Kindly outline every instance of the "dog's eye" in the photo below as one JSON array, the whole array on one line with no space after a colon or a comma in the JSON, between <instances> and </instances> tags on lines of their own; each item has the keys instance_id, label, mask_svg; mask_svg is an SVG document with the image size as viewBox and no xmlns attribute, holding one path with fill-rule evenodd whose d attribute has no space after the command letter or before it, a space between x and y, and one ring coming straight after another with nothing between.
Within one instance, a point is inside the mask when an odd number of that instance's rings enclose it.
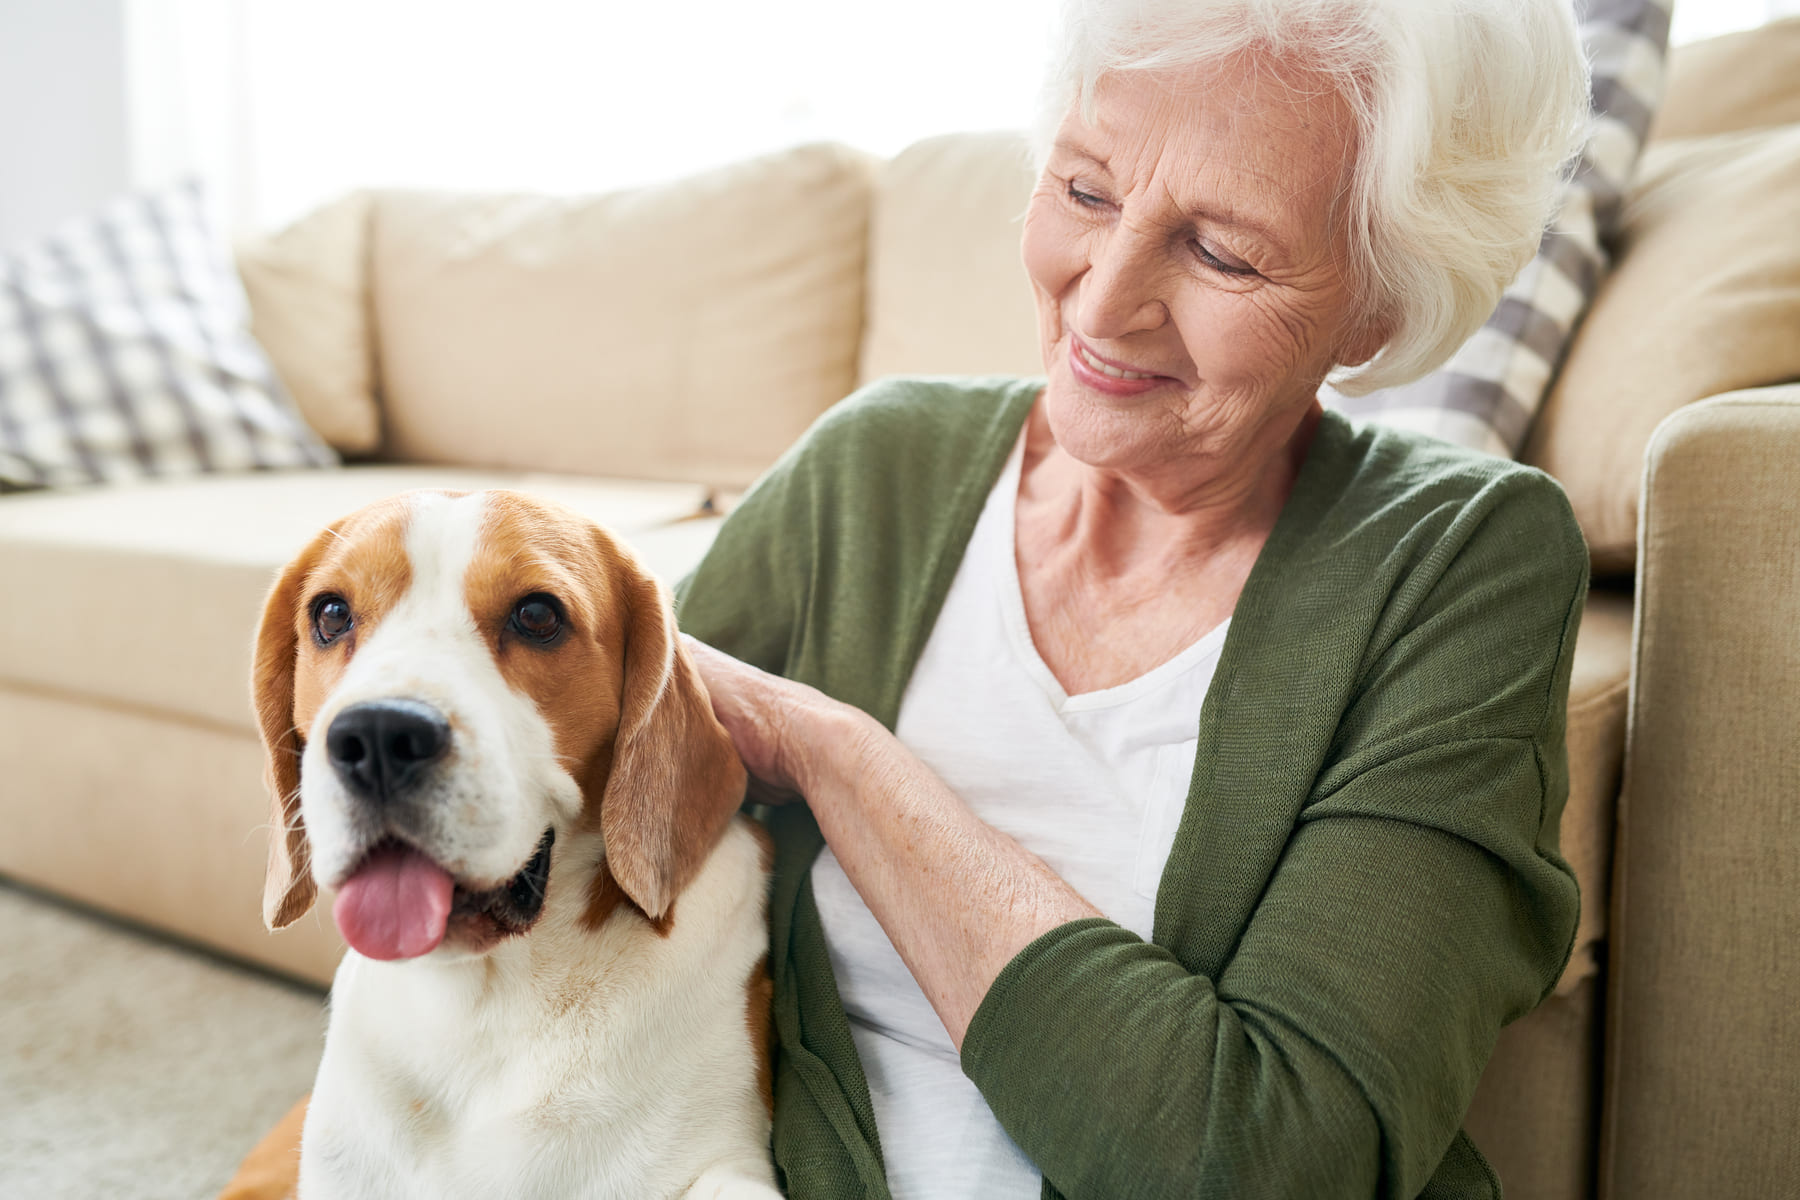
<instances>
[{"instance_id":1,"label":"dog's eye","mask_svg":"<svg viewBox=\"0 0 1800 1200\"><path fill-rule=\"evenodd\" d=\"M544 594L534 594L525 597L516 603L509 620L509 626L523 638L541 644L547 644L555 640L563 630L563 618L560 606L554 597Z\"/></svg>"},{"instance_id":2,"label":"dog's eye","mask_svg":"<svg viewBox=\"0 0 1800 1200\"><path fill-rule=\"evenodd\" d=\"M314 634L320 645L328 645L347 633L354 626L354 619L348 604L340 595L328 594L318 598L313 604L312 619Z\"/></svg>"}]
</instances>

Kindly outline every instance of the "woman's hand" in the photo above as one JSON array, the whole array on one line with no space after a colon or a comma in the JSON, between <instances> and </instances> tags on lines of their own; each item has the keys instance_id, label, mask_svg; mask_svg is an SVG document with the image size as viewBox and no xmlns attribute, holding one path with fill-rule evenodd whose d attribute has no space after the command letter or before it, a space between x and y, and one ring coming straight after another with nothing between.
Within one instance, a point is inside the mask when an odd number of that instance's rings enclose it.
<instances>
[{"instance_id":1,"label":"woman's hand","mask_svg":"<svg viewBox=\"0 0 1800 1200\"><path fill-rule=\"evenodd\" d=\"M960 1047L967 1025L994 978L1010 959L1039 935L1067 921L1102 915L1033 854L979 820L935 774L874 719L807 686L771 675L688 637L683 640L709 690L715 712L753 777L752 794L773 803L803 794L828 844L939 1014L954 1044Z\"/></svg>"},{"instance_id":2,"label":"woman's hand","mask_svg":"<svg viewBox=\"0 0 1800 1200\"><path fill-rule=\"evenodd\" d=\"M869 719L813 688L769 674L684 634L684 643L709 692L714 713L731 738L752 779L752 795L766 803L786 803L807 790L806 783L823 756L849 739L832 736L833 727L850 726Z\"/></svg>"}]
</instances>

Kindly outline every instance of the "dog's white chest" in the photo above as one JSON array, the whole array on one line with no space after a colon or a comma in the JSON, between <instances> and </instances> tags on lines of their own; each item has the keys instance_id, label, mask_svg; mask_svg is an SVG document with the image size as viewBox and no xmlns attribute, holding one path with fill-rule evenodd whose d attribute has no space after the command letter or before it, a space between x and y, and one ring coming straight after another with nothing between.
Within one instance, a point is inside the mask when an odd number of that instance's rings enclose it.
<instances>
[{"instance_id":1,"label":"dog's white chest","mask_svg":"<svg viewBox=\"0 0 1800 1200\"><path fill-rule=\"evenodd\" d=\"M303 1200L345 1197L543 1197L776 1196L768 1161L768 1114L755 1085L757 1052L746 1016L746 982L765 954L760 849L746 830L735 825L683 898L670 935L662 938L633 914L617 917L598 933L574 933L571 912L550 911L528 947L503 947L486 961L381 963L348 957L334 984L331 1025L302 1143Z\"/></svg>"}]
</instances>

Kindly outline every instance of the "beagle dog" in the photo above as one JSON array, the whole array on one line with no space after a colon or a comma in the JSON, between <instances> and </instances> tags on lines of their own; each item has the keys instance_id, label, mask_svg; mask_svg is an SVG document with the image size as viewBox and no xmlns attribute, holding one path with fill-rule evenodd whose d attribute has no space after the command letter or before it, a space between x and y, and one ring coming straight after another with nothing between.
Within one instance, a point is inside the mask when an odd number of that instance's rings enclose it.
<instances>
[{"instance_id":1,"label":"beagle dog","mask_svg":"<svg viewBox=\"0 0 1800 1200\"><path fill-rule=\"evenodd\" d=\"M576 513L520 493L412 492L361 510L326 529L282 572L268 598L257 639L252 687L271 780L274 826L263 905L266 924L278 930L307 913L320 887L337 890L331 913L349 948L333 981L327 1039L301 1140L299 1195L307 1200L475 1197L776 1198L769 1148L771 1093L765 910L770 851L761 830L738 815L746 774L679 639L664 591L615 538Z\"/></svg>"}]
</instances>

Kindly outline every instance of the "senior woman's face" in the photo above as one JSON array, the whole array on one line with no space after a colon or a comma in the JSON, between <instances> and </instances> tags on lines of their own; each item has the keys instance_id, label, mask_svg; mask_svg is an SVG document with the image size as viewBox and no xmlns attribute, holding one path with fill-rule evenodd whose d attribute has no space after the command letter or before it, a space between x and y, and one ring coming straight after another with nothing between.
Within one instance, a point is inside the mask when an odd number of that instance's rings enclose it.
<instances>
[{"instance_id":1,"label":"senior woman's face","mask_svg":"<svg viewBox=\"0 0 1800 1200\"><path fill-rule=\"evenodd\" d=\"M1064 120L1027 211L1022 252L1036 292L1048 383L1044 407L1059 446L1089 465L1142 473L1248 471L1281 451L1310 412L1323 375L1335 364L1365 361L1380 347L1379 333L1351 295L1341 197L1354 151L1354 128L1347 107L1326 84L1248 57L1199 77L1180 79L1137 72L1110 74L1098 83L1093 125L1074 111Z\"/></svg>"}]
</instances>

